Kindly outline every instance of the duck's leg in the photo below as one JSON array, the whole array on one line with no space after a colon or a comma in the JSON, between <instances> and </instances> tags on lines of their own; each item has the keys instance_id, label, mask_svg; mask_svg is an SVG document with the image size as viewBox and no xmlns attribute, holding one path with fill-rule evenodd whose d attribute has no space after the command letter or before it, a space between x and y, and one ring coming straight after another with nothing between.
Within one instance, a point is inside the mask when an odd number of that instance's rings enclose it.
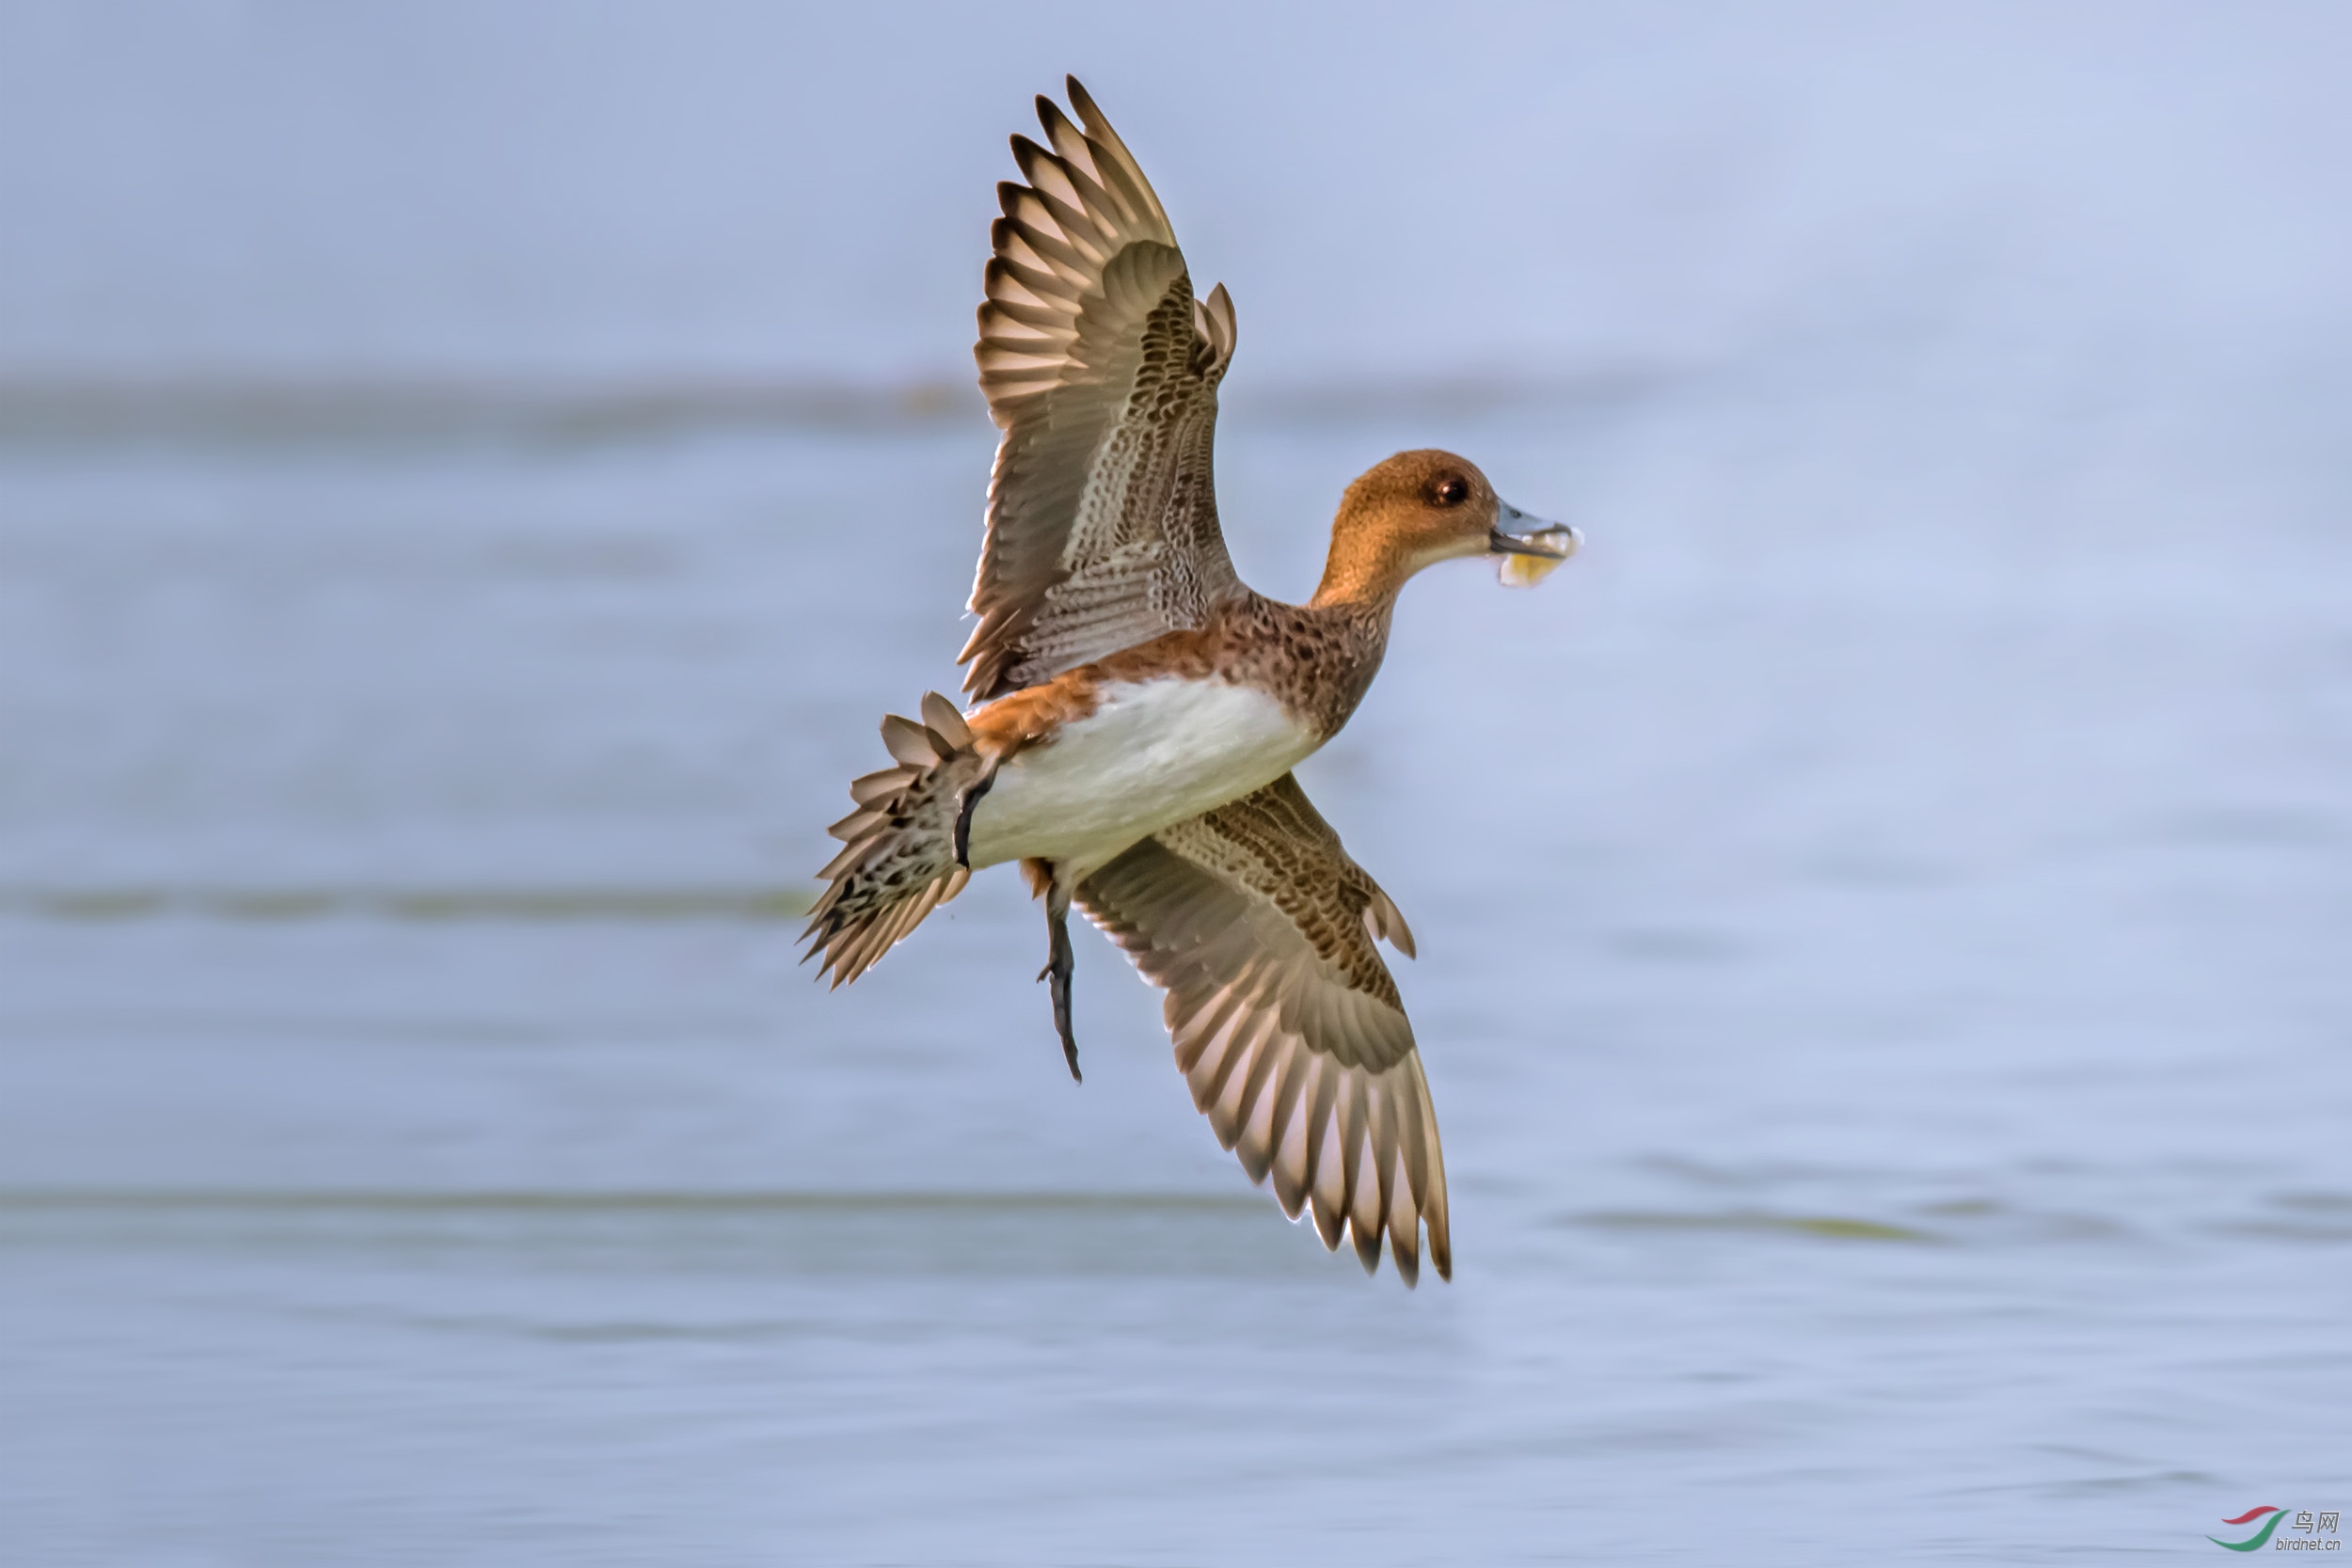
<instances>
[{"instance_id":1,"label":"duck's leg","mask_svg":"<svg viewBox=\"0 0 2352 1568\"><path fill-rule=\"evenodd\" d=\"M1049 935L1049 961L1037 978L1049 981L1054 1020L1073 1081L1083 1082L1072 1023L1071 986L1075 961L1067 926L1072 895L1057 874L1046 886L1045 895Z\"/></svg>"}]
</instances>

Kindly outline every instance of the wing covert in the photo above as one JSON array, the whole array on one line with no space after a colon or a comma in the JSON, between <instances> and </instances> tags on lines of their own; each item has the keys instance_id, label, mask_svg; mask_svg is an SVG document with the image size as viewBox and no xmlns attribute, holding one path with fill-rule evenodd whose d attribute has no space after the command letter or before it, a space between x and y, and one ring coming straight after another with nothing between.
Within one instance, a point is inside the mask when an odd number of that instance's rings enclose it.
<instances>
[{"instance_id":1,"label":"wing covert","mask_svg":"<svg viewBox=\"0 0 2352 1568\"><path fill-rule=\"evenodd\" d=\"M1166 993L1165 1013L1179 1067L1224 1148L1234 1149L1253 1180L1271 1179L1282 1209L1295 1220L1310 1202L1324 1243L1335 1249L1344 1227L1367 1271L1375 1268L1385 1233L1401 1277L1416 1280L1424 1222L1430 1258L1441 1276L1451 1277L1446 1194L1438 1127L1409 1023L1374 938L1384 935L1409 955L1412 940L1393 904L1352 860L1289 774L1261 791L1141 841L1079 884L1075 901Z\"/></svg>"},{"instance_id":2,"label":"wing covert","mask_svg":"<svg viewBox=\"0 0 2352 1568\"><path fill-rule=\"evenodd\" d=\"M1048 147L1016 135L1011 146L1026 184L1002 183L976 351L981 386L1002 434L991 483L987 531L969 607L979 621L958 661L970 664L964 689L982 702L1168 631L1200 626L1219 604L1242 593L1216 523L1211 467L1216 389L1234 345L1233 311L1222 287L1198 302L1168 220L1140 168L1074 77L1067 85L1083 129L1043 96L1037 103Z\"/></svg>"}]
</instances>

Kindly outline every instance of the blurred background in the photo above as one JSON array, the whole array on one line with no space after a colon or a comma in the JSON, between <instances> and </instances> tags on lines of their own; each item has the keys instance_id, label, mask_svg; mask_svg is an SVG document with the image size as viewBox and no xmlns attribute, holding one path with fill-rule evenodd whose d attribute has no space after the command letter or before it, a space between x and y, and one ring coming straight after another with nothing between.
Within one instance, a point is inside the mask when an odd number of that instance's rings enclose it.
<instances>
[{"instance_id":1,"label":"blurred background","mask_svg":"<svg viewBox=\"0 0 2352 1568\"><path fill-rule=\"evenodd\" d=\"M2332 6L982 8L7 4L0 31L0 1560L26 1564L1044 1562L2000 1560L2193 1549L2246 1508L2352 1502L2352 21ZM1400 446L1454 446L1522 507L1582 526L1588 553L1528 595L1467 564L1415 583L1372 699L1302 778L1422 937L1401 974L1448 1141L1458 1274L1410 1294L1284 1223L1192 1112L1147 990L1103 941L1079 939L1084 1088L1067 1082L1039 988L1042 923L1009 874L985 878L853 990L811 986L793 943L848 777L879 765L878 715L950 689L993 441L967 356L1005 139L1074 70L1157 182L1200 283L1230 282L1241 325L1217 453L1226 531L1249 581L1303 596L1344 482Z\"/></svg>"}]
</instances>

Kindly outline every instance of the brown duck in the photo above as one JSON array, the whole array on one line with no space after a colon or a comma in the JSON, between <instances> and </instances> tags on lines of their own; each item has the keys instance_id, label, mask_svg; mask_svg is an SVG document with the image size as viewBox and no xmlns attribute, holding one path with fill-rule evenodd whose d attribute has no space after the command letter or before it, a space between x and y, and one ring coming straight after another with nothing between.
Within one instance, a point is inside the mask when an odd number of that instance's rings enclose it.
<instances>
[{"instance_id":1,"label":"brown duck","mask_svg":"<svg viewBox=\"0 0 2352 1568\"><path fill-rule=\"evenodd\" d=\"M1295 1220L1308 1205L1327 1248L1346 1232L1368 1271L1388 1241L1401 1277L1417 1279L1424 1225L1432 1264L1450 1276L1446 1195L1438 1133L1411 1029L1375 941L1414 953L1404 917L1313 809L1289 770L1339 732L1377 673L1399 590L1421 568L1455 557L1499 555L1548 565L1573 552L1579 535L1509 508L1472 464L1438 450L1397 453L1349 484L1337 513L1322 583L1304 606L1266 599L1238 579L1220 535L1211 473L1217 389L1235 347L1234 309L1223 286L1197 300L1168 218L1136 163L1076 80L1069 80L1074 122L1048 98L1037 101L1047 145L1012 138L1024 183L1004 182L979 318L979 380L1001 435L971 610L978 623L961 655L972 711L930 693L919 721L886 717L882 736L898 766L860 778L806 935L835 986L854 979L982 867L1018 860L1047 910L1054 1021L1074 1078L1067 915L1073 902L1162 989L1177 1062L1220 1140Z\"/></svg>"}]
</instances>

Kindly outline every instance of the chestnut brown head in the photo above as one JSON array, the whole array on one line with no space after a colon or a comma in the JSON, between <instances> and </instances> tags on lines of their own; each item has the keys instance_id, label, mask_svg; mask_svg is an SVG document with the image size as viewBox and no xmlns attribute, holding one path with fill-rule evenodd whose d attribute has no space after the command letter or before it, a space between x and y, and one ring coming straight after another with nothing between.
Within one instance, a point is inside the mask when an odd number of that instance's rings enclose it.
<instances>
[{"instance_id":1,"label":"chestnut brown head","mask_svg":"<svg viewBox=\"0 0 2352 1568\"><path fill-rule=\"evenodd\" d=\"M1334 522L1331 549L1318 602L1393 593L1410 576L1426 566L1458 556L1522 555L1560 559L1565 550L1522 536L1536 530L1557 529L1503 502L1476 466L1446 451L1424 449L1399 452L1368 470L1348 486Z\"/></svg>"}]
</instances>

